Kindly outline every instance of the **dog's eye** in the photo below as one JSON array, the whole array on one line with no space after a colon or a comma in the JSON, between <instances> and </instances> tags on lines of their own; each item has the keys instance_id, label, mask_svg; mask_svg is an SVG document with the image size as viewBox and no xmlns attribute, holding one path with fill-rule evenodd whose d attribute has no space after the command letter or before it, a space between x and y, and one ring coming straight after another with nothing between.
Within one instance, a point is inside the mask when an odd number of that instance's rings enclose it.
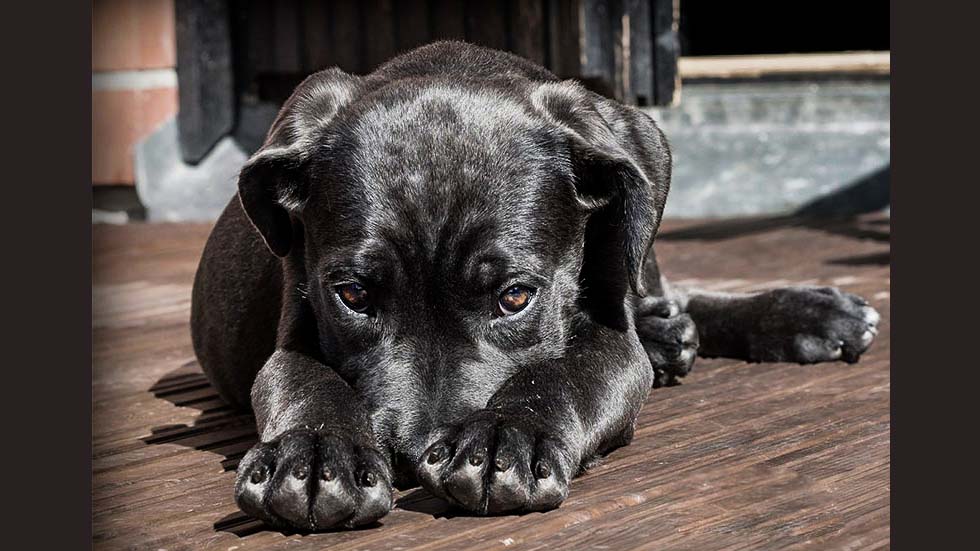
<instances>
[{"instance_id":1,"label":"dog's eye","mask_svg":"<svg viewBox=\"0 0 980 551\"><path fill-rule=\"evenodd\" d=\"M336 287L336 292L343 303L350 309L356 312L363 312L369 308L370 304L370 299L367 291L364 287L357 283L347 283Z\"/></svg>"},{"instance_id":2,"label":"dog's eye","mask_svg":"<svg viewBox=\"0 0 980 551\"><path fill-rule=\"evenodd\" d=\"M520 285L514 285L505 290L499 297L498 304L500 311L502 315L513 315L523 310L529 303L534 293L534 289Z\"/></svg>"}]
</instances>

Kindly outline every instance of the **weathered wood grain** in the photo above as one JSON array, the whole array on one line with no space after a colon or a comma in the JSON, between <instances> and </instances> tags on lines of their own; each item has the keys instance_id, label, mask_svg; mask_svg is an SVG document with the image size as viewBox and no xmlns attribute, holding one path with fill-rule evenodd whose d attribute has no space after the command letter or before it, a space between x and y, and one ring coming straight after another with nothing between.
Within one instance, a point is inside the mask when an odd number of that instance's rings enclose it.
<instances>
[{"instance_id":1,"label":"weathered wood grain","mask_svg":"<svg viewBox=\"0 0 980 551\"><path fill-rule=\"evenodd\" d=\"M292 548L371 549L686 549L833 548L876 549L889 547L889 313L888 218L868 217L855 220L818 223L795 219L666 223L656 244L662 266L672 280L719 290L747 290L782 284L833 284L868 297L884 317L878 341L859 364L789 365L700 360L682 386L653 390L639 418L634 443L618 450L573 483L571 497L558 509L547 513L483 518L460 515L419 489L403 492L394 511L371 529L302 536L272 531L239 513L231 498L235 465L256 439L252 417L228 409L207 383L193 358L188 327L190 284L209 227L202 225L144 225L94 227L93 290L93 542L98 549L269 549Z\"/></svg>"},{"instance_id":2,"label":"weathered wood grain","mask_svg":"<svg viewBox=\"0 0 980 551\"><path fill-rule=\"evenodd\" d=\"M511 43L510 48L515 53L540 65L546 65L546 38L547 38L544 0L511 0L509 8Z\"/></svg>"},{"instance_id":3,"label":"weathered wood grain","mask_svg":"<svg viewBox=\"0 0 980 551\"><path fill-rule=\"evenodd\" d=\"M509 32L507 14L508 4L503 0L484 0L479 2L469 2L465 3L466 38L469 42L496 49L507 49Z\"/></svg>"},{"instance_id":4,"label":"weathered wood grain","mask_svg":"<svg viewBox=\"0 0 980 551\"><path fill-rule=\"evenodd\" d=\"M363 38L365 51L365 61L364 72L371 72L396 54L396 36L393 0L367 0L362 7L362 29L370 29L370 39Z\"/></svg>"}]
</instances>

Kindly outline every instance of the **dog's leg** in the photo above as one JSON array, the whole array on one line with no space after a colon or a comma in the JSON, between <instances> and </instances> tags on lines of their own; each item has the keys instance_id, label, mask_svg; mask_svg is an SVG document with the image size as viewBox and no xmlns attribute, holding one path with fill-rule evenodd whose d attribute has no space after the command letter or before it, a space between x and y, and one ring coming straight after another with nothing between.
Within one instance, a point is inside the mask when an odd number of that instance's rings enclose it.
<instances>
[{"instance_id":1,"label":"dog's leg","mask_svg":"<svg viewBox=\"0 0 980 551\"><path fill-rule=\"evenodd\" d=\"M856 362L862 353L868 349L878 331L877 326L880 316L863 298L832 287L784 287L756 293L721 293L693 290L667 289L666 295L694 320L700 341L699 355L707 357L727 357L756 362L772 361L811 363L840 360L850 363Z\"/></svg>"},{"instance_id":2,"label":"dog's leg","mask_svg":"<svg viewBox=\"0 0 980 551\"><path fill-rule=\"evenodd\" d=\"M192 329L196 353L208 378L225 398L238 407L253 406L261 441L248 452L239 465L234 497L242 510L275 526L307 530L369 523L388 512L391 506L391 470L385 456L379 453L367 413L359 403L352 388L330 368L314 358L319 357L315 319L299 289L305 278L299 254L289 259L285 271L280 260L272 256L241 210L240 202L233 198L210 236L194 283Z\"/></svg>"},{"instance_id":3,"label":"dog's leg","mask_svg":"<svg viewBox=\"0 0 980 551\"><path fill-rule=\"evenodd\" d=\"M251 388L251 400L261 441L247 453L239 467L235 490L236 500L243 511L277 526L312 530L368 524L387 514L393 505L393 475L388 459L379 449L372 429L369 413L347 382L331 368L318 360L314 319L307 300L293 292L304 279L301 263L292 257L285 275L285 297L276 350L259 371Z\"/></svg>"},{"instance_id":4,"label":"dog's leg","mask_svg":"<svg viewBox=\"0 0 980 551\"><path fill-rule=\"evenodd\" d=\"M431 444L420 458L417 474L422 485L434 494L464 508L481 514L511 511L543 510L557 506L567 496L569 480L599 454L631 441L636 416L652 384L652 373L641 344L634 330L618 331L584 319L580 321L565 358L525 366L496 392L483 410L479 410L457 425L440 428L429 437Z\"/></svg>"},{"instance_id":5,"label":"dog's leg","mask_svg":"<svg viewBox=\"0 0 980 551\"><path fill-rule=\"evenodd\" d=\"M258 373L252 392L252 401L261 441L246 454L239 467L235 491L236 500L243 511L273 525L312 530L341 526L348 527L370 523L386 514L392 506L391 468L377 448L367 414L359 405L352 389L331 369L303 354L281 350L275 352Z\"/></svg>"}]
</instances>

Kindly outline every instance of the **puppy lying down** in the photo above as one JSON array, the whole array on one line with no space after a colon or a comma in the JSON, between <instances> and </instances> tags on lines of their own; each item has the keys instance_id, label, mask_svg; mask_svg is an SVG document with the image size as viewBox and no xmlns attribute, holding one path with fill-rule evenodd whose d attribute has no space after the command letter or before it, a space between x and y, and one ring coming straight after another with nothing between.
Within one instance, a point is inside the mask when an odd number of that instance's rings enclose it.
<instances>
[{"instance_id":1,"label":"puppy lying down","mask_svg":"<svg viewBox=\"0 0 980 551\"><path fill-rule=\"evenodd\" d=\"M652 246L670 186L671 158L667 141L653 120L642 112L596 94L513 55L456 42L438 42L401 55L364 77L329 68L306 79L283 106L264 145L241 170L238 192L219 219L204 250L193 289L192 329L195 352L214 387L233 405L254 410L261 440L240 463L234 495L242 510L275 526L307 530L364 525L383 517L393 506L393 488L419 485L456 506L482 515L557 507L568 496L570 480L595 458L631 441L638 411L652 387L673 383L690 371L696 355L785 362L856 361L875 337L878 315L862 298L831 288L792 287L751 294L721 294L671 288L660 274Z\"/></svg>"}]
</instances>

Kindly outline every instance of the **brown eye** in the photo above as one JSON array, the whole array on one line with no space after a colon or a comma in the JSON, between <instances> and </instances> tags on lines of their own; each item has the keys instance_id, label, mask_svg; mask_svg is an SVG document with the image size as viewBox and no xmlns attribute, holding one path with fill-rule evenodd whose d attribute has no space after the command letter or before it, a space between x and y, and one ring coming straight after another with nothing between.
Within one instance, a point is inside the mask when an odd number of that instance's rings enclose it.
<instances>
[{"instance_id":1,"label":"brown eye","mask_svg":"<svg viewBox=\"0 0 980 551\"><path fill-rule=\"evenodd\" d=\"M347 283L336 287L337 293L343 303L350 309L356 312L364 312L370 306L370 302L367 290L358 283Z\"/></svg>"},{"instance_id":2,"label":"brown eye","mask_svg":"<svg viewBox=\"0 0 980 551\"><path fill-rule=\"evenodd\" d=\"M520 285L514 285L505 290L499 297L498 302L500 310L503 315L513 315L523 310L528 304L534 293L534 289Z\"/></svg>"}]
</instances>

